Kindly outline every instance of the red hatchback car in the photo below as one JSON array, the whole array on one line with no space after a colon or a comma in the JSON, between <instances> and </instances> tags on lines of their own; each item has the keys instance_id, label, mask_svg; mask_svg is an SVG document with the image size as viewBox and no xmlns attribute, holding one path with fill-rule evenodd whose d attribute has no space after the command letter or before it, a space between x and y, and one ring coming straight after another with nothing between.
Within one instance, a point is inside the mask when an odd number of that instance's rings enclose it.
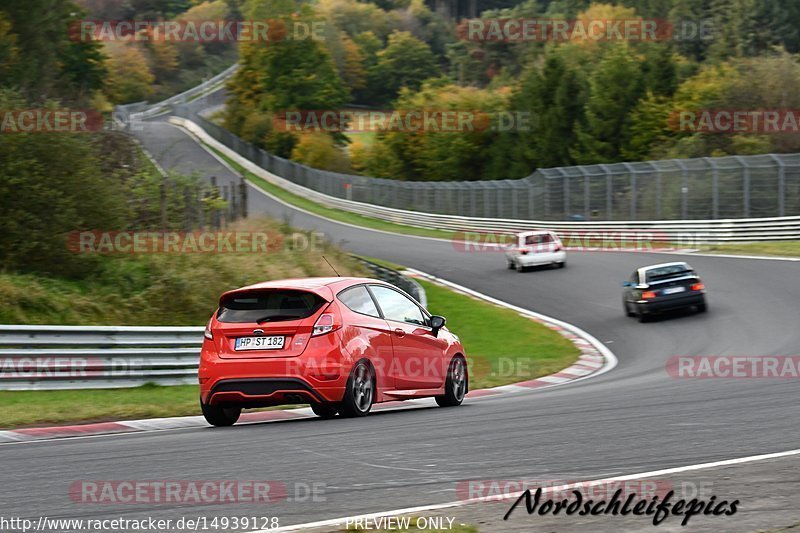
<instances>
[{"instance_id":1,"label":"red hatchback car","mask_svg":"<svg viewBox=\"0 0 800 533\"><path fill-rule=\"evenodd\" d=\"M407 294L393 285L375 279L335 277L281 280L261 283L226 292L221 296L219 307L207 324L199 368L200 396L202 411L207 421L214 426L233 425L238 419L242 409L297 403L310 403L314 413L323 418L367 415L373 403L433 396L440 406L460 405L468 389L468 374L464 350L457 336L447 331L444 317L432 315Z\"/></svg>"}]
</instances>

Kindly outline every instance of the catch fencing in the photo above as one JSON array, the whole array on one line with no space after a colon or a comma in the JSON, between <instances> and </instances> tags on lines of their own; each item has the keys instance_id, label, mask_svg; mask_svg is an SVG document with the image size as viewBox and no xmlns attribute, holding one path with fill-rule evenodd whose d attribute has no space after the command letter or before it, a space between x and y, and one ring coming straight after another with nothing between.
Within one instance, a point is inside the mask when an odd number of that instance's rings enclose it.
<instances>
[{"instance_id":1,"label":"catch fencing","mask_svg":"<svg viewBox=\"0 0 800 533\"><path fill-rule=\"evenodd\" d=\"M442 214L399 209L351 200L311 189L270 171L246 156L241 155L236 146L230 147L215 138L213 127L209 132L193 121L177 117L171 117L172 122L186 128L204 142L221 151L258 176L286 190L327 207L399 224L424 228L455 231L454 239L472 240L479 233L510 233L545 227L568 237L577 233L636 233L638 239L650 242L663 242L678 248L693 248L699 245L749 241L793 240L800 239L800 216L706 220L650 220L591 221L575 220L561 221L485 218Z\"/></svg>"},{"instance_id":2,"label":"catch fencing","mask_svg":"<svg viewBox=\"0 0 800 533\"><path fill-rule=\"evenodd\" d=\"M131 387L147 383L171 385L197 383L197 370L204 327L108 326L66 326L0 325L0 390L45 390Z\"/></svg>"},{"instance_id":3,"label":"catch fencing","mask_svg":"<svg viewBox=\"0 0 800 533\"><path fill-rule=\"evenodd\" d=\"M604 164L540 169L524 179L445 181L404 181L338 173L313 168L273 155L241 139L229 131L193 112L188 106L173 107L173 115L193 121L217 141L266 170L296 184L332 197L394 209L477 218L552 221L639 221L662 220L714 220L800 216L800 154L775 154Z\"/></svg>"}]
</instances>

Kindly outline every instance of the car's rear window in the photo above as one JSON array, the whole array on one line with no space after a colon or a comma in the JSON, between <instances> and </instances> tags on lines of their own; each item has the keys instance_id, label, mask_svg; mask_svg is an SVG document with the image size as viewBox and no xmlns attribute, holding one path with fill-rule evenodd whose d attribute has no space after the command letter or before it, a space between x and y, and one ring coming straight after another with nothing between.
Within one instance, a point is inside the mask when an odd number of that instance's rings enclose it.
<instances>
[{"instance_id":1,"label":"car's rear window","mask_svg":"<svg viewBox=\"0 0 800 533\"><path fill-rule=\"evenodd\" d=\"M674 277L693 274L693 270L686 264L679 264L677 265L670 265L651 269L646 271L646 281L648 282L662 280Z\"/></svg>"},{"instance_id":2,"label":"car's rear window","mask_svg":"<svg viewBox=\"0 0 800 533\"><path fill-rule=\"evenodd\" d=\"M547 243L554 242L553 236L550 234L537 234L533 235L525 236L525 244L528 245L543 244Z\"/></svg>"},{"instance_id":3,"label":"car's rear window","mask_svg":"<svg viewBox=\"0 0 800 533\"><path fill-rule=\"evenodd\" d=\"M230 295L222 300L217 318L221 322L239 323L289 320L306 318L312 315L324 304L325 300L313 293L301 291L287 290L270 290Z\"/></svg>"}]
</instances>

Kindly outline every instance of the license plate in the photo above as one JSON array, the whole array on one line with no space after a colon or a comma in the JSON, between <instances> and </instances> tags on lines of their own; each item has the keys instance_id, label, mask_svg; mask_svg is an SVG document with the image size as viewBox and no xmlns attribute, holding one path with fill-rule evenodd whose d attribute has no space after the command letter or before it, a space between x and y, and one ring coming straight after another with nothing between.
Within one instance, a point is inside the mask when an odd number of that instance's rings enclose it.
<instances>
[{"instance_id":1,"label":"license plate","mask_svg":"<svg viewBox=\"0 0 800 533\"><path fill-rule=\"evenodd\" d=\"M671 287L663 289L662 294L666 295L684 292L685 291L685 287L679 286L675 286L677 287Z\"/></svg>"},{"instance_id":2,"label":"license plate","mask_svg":"<svg viewBox=\"0 0 800 533\"><path fill-rule=\"evenodd\" d=\"M252 337L244 337L236 338L235 343L235 350L264 350L283 349L285 336L254 336Z\"/></svg>"}]
</instances>

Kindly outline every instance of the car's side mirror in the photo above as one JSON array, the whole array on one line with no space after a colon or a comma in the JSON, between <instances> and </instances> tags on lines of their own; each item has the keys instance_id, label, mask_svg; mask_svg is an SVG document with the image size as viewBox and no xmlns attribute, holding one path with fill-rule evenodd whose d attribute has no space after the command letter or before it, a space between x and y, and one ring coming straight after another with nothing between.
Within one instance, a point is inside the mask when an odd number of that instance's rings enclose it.
<instances>
[{"instance_id":1,"label":"car's side mirror","mask_svg":"<svg viewBox=\"0 0 800 533\"><path fill-rule=\"evenodd\" d=\"M432 315L429 320L429 324L432 330L433 337L438 337L438 333L441 328L445 325L446 321L445 317L440 316L436 315Z\"/></svg>"},{"instance_id":2,"label":"car's side mirror","mask_svg":"<svg viewBox=\"0 0 800 533\"><path fill-rule=\"evenodd\" d=\"M621 284L621 287L625 288L634 286L635 285L631 282L627 281L623 281Z\"/></svg>"}]
</instances>

